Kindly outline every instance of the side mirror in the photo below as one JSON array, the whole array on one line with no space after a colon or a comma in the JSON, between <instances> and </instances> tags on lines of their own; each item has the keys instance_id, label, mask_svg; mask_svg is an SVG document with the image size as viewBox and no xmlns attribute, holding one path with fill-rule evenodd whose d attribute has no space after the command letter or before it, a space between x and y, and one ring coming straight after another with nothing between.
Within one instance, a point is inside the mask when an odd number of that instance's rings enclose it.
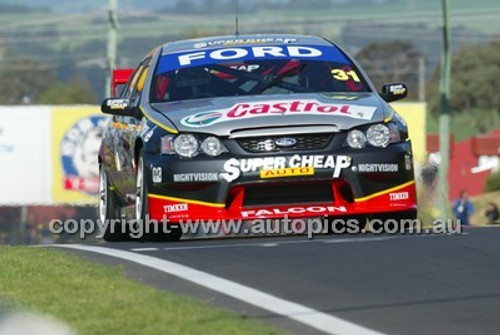
<instances>
[{"instance_id":1,"label":"side mirror","mask_svg":"<svg viewBox=\"0 0 500 335\"><path fill-rule=\"evenodd\" d=\"M386 102L390 102L398 100L403 99L407 96L408 92L408 89L406 85L402 83L389 83L391 84L387 84L382 87L382 93L380 93L381 96Z\"/></svg>"},{"instance_id":2,"label":"side mirror","mask_svg":"<svg viewBox=\"0 0 500 335\"><path fill-rule=\"evenodd\" d=\"M101 107L101 111L106 114L120 115L125 116L131 116L135 117L136 113L135 108L131 107L129 99L123 98L108 98L102 101Z\"/></svg>"}]
</instances>

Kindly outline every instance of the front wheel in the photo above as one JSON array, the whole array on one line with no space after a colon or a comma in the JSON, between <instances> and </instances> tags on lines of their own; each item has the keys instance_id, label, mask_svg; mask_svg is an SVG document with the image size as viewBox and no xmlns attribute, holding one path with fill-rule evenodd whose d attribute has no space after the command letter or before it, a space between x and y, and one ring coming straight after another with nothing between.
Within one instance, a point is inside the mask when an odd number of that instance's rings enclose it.
<instances>
[{"instance_id":1,"label":"front wheel","mask_svg":"<svg viewBox=\"0 0 500 335\"><path fill-rule=\"evenodd\" d=\"M147 241L162 242L179 240L182 236L182 232L179 226L174 227L170 226L169 233L163 231L163 222L158 222L159 227L146 226L150 223L149 219L148 188L147 183L149 175L145 166L143 149L141 150L137 164L136 187L135 216L138 223L142 225L143 231L142 240Z\"/></svg>"},{"instance_id":2,"label":"front wheel","mask_svg":"<svg viewBox=\"0 0 500 335\"><path fill-rule=\"evenodd\" d=\"M144 221L149 213L148 207L147 192L147 183L145 174L143 154L142 149L141 151L137 165L136 184L135 212L135 218L140 221Z\"/></svg>"},{"instance_id":3,"label":"front wheel","mask_svg":"<svg viewBox=\"0 0 500 335\"><path fill-rule=\"evenodd\" d=\"M99 168L99 194L98 209L100 222L105 225L106 229L103 236L104 241L113 242L126 240L126 235L123 231L121 221L120 209L115 205L115 201L111 189L107 173L101 165Z\"/></svg>"}]
</instances>

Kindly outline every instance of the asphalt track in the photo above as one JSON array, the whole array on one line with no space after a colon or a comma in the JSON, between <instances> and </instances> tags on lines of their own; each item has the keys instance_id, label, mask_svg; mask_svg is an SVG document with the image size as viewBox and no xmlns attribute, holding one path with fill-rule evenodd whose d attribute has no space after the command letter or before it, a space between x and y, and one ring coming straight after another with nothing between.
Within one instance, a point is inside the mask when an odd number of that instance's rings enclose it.
<instances>
[{"instance_id":1,"label":"asphalt track","mask_svg":"<svg viewBox=\"0 0 500 335\"><path fill-rule=\"evenodd\" d=\"M83 257L102 263L124 265L128 276L158 288L189 295L249 317L263 320L292 333L305 334L327 333L342 334L366 334L376 332L391 334L449 334L500 333L500 228L468 228L462 234L442 235L398 235L318 236L311 240L301 236L266 238L245 238L183 241L172 243L142 243L130 242L89 245L96 250L66 249ZM263 308L251 302L259 299L263 301ZM77 245L72 248L86 248L90 247Z\"/></svg>"}]
</instances>

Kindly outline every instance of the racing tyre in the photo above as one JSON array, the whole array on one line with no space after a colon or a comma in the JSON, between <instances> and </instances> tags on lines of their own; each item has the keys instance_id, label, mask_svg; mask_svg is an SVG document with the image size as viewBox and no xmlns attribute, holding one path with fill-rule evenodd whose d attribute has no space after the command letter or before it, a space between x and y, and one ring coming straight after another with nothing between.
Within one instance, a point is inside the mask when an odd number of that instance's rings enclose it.
<instances>
[{"instance_id":1,"label":"racing tyre","mask_svg":"<svg viewBox=\"0 0 500 335\"><path fill-rule=\"evenodd\" d=\"M167 234L163 228L164 223L159 222L157 227L152 226L149 221L148 189L147 185L148 175L144 160L144 152L141 150L137 164L136 187L135 216L138 222L143 225L143 234L142 241L158 242L177 241L182 237L182 231L179 226L169 226L169 231ZM145 226L149 223L149 227Z\"/></svg>"},{"instance_id":2,"label":"racing tyre","mask_svg":"<svg viewBox=\"0 0 500 335\"><path fill-rule=\"evenodd\" d=\"M103 240L110 242L122 241L126 240L126 234L124 234L120 221L121 217L119 208L115 205L115 201L110 186L108 176L105 170L100 165L99 170L99 195L98 210L99 218L102 223L109 222L106 230L103 236Z\"/></svg>"}]
</instances>

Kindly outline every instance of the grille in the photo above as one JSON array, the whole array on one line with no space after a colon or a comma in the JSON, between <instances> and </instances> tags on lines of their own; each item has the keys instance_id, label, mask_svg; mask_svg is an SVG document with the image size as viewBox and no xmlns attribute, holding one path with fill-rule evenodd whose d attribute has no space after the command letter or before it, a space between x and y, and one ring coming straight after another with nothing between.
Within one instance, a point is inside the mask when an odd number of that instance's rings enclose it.
<instances>
[{"instance_id":1,"label":"grille","mask_svg":"<svg viewBox=\"0 0 500 335\"><path fill-rule=\"evenodd\" d=\"M253 185L245 187L243 206L246 207L268 205L284 205L308 203L328 203L334 201L332 187L330 183L313 183L309 184L303 183L298 184L283 184L270 187L269 184L263 185Z\"/></svg>"},{"instance_id":2,"label":"grille","mask_svg":"<svg viewBox=\"0 0 500 335\"><path fill-rule=\"evenodd\" d=\"M237 142L245 151L253 153L276 152L285 152L307 150L317 150L326 148L330 143L333 137L333 134L310 134L306 135L275 136L265 137L255 137L238 139ZM287 147L281 147L276 144L276 140L282 139L285 138L292 138L297 141L295 144Z\"/></svg>"}]
</instances>

